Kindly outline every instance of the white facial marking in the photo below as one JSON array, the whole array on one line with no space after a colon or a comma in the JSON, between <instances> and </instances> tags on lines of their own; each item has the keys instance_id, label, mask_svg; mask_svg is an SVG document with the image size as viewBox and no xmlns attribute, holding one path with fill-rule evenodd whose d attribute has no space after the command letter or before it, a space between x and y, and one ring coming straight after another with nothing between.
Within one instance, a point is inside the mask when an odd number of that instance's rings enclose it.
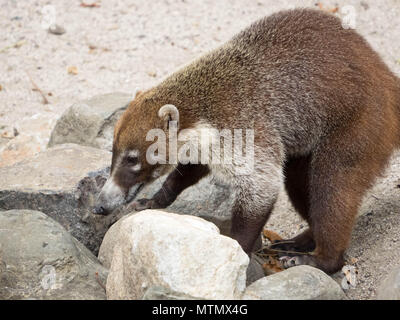
<instances>
[{"instance_id":1,"label":"white facial marking","mask_svg":"<svg viewBox=\"0 0 400 320\"><path fill-rule=\"evenodd\" d=\"M139 151L135 149L130 151L127 153L127 156L134 158L134 157L138 157L139 155Z\"/></svg>"},{"instance_id":2,"label":"white facial marking","mask_svg":"<svg viewBox=\"0 0 400 320\"><path fill-rule=\"evenodd\" d=\"M141 164L139 163L131 167L131 170L135 172L136 172L140 171L141 167Z\"/></svg>"},{"instance_id":3,"label":"white facial marking","mask_svg":"<svg viewBox=\"0 0 400 320\"><path fill-rule=\"evenodd\" d=\"M102 203L104 203L107 208L114 208L124 203L125 197L123 192L121 188L116 184L115 183L112 176L110 177L109 177L102 189L99 195L99 199L100 198Z\"/></svg>"},{"instance_id":4,"label":"white facial marking","mask_svg":"<svg viewBox=\"0 0 400 320\"><path fill-rule=\"evenodd\" d=\"M112 177L110 177L106 182L103 188L104 192L109 193L118 193L120 189L114 182Z\"/></svg>"}]
</instances>

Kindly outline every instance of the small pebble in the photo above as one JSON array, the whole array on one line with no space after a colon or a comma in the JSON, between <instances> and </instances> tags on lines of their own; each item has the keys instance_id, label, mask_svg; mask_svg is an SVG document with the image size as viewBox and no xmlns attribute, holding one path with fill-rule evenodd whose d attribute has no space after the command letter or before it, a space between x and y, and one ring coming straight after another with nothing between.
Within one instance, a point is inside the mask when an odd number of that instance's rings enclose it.
<instances>
[{"instance_id":1,"label":"small pebble","mask_svg":"<svg viewBox=\"0 0 400 320\"><path fill-rule=\"evenodd\" d=\"M78 70L77 67L73 66L69 66L67 69L68 74L78 75L76 74L78 74Z\"/></svg>"},{"instance_id":2,"label":"small pebble","mask_svg":"<svg viewBox=\"0 0 400 320\"><path fill-rule=\"evenodd\" d=\"M63 27L56 24L51 24L48 30L48 31L53 34L57 35L61 35L65 33L66 31L64 27L63 29Z\"/></svg>"}]
</instances>

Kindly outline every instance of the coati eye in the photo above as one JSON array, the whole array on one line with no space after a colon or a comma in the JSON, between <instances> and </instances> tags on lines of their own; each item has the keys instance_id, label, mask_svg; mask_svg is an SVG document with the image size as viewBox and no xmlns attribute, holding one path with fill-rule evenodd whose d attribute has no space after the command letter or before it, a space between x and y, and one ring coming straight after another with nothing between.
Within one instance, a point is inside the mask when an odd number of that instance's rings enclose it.
<instances>
[{"instance_id":1,"label":"coati eye","mask_svg":"<svg viewBox=\"0 0 400 320\"><path fill-rule=\"evenodd\" d=\"M141 165L139 161L139 152L136 150L132 150L130 151L125 153L124 162L130 169L134 171L138 171L141 169Z\"/></svg>"},{"instance_id":2,"label":"coati eye","mask_svg":"<svg viewBox=\"0 0 400 320\"><path fill-rule=\"evenodd\" d=\"M138 164L138 158L136 157L128 156L126 159L127 163L130 165L134 165Z\"/></svg>"}]
</instances>

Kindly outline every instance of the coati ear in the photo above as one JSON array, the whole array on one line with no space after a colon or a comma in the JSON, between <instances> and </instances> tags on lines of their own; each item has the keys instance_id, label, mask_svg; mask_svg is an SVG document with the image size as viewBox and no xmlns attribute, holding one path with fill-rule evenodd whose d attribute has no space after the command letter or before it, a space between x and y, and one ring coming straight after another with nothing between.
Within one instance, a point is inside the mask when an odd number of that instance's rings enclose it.
<instances>
[{"instance_id":1,"label":"coati ear","mask_svg":"<svg viewBox=\"0 0 400 320\"><path fill-rule=\"evenodd\" d=\"M144 92L140 90L136 90L134 94L134 99L136 99L139 95L143 93Z\"/></svg>"},{"instance_id":2,"label":"coati ear","mask_svg":"<svg viewBox=\"0 0 400 320\"><path fill-rule=\"evenodd\" d=\"M179 126L179 111L174 105L168 104L161 107L158 112L158 116L165 121L165 127L167 130L171 127L169 126L175 126L177 129Z\"/></svg>"}]
</instances>

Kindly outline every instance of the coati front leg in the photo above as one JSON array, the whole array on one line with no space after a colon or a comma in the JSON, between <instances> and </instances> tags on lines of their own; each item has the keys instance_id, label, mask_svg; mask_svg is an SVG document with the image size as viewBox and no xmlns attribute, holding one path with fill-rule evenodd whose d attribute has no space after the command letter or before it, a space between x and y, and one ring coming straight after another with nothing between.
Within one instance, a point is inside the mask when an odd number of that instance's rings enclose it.
<instances>
[{"instance_id":1,"label":"coati front leg","mask_svg":"<svg viewBox=\"0 0 400 320\"><path fill-rule=\"evenodd\" d=\"M133 202L131 206L137 211L148 209L152 209L165 208L174 202L177 197L182 191L190 186L195 184L209 173L209 169L207 165L193 164L182 165L184 164L179 164L169 175L158 192L150 199L140 199Z\"/></svg>"},{"instance_id":2,"label":"coati front leg","mask_svg":"<svg viewBox=\"0 0 400 320\"><path fill-rule=\"evenodd\" d=\"M280 161L269 161L264 157L265 162L263 168L255 169L250 177L237 177L235 182L236 186L236 198L232 214L232 220L231 237L238 241L244 251L250 255L256 241L269 217L280 191L283 187L283 172Z\"/></svg>"}]
</instances>

